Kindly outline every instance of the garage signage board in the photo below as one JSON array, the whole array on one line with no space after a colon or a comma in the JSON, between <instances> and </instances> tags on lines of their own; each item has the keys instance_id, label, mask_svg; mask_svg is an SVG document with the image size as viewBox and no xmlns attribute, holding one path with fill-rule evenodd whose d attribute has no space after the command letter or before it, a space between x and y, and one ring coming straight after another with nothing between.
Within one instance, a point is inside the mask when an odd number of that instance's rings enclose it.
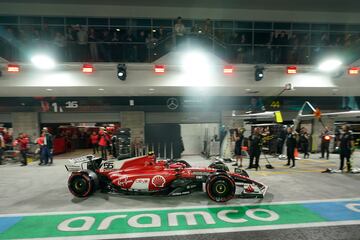
<instances>
[{"instance_id":1,"label":"garage signage board","mask_svg":"<svg viewBox=\"0 0 360 240\"><path fill-rule=\"evenodd\" d=\"M348 225L360 224L360 199L340 199L342 200L296 202L257 204L202 206L185 208L167 208L132 210L110 210L100 211L22 214L14 214L0 215L0 239L85 239L128 238L152 236L165 236L225 232L252 231L309 227Z\"/></svg>"}]
</instances>

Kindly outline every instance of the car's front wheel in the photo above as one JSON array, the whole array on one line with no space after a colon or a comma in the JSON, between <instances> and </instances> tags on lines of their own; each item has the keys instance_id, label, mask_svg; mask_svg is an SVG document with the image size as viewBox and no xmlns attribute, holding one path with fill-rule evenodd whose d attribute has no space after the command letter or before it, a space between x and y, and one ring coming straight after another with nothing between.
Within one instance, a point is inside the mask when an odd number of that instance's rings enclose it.
<instances>
[{"instance_id":1,"label":"car's front wheel","mask_svg":"<svg viewBox=\"0 0 360 240\"><path fill-rule=\"evenodd\" d=\"M209 176L209 177L206 183L206 192L210 199L217 202L224 202L228 201L234 197L236 188L234 180L229 176L225 174L216 174Z\"/></svg>"}]
</instances>

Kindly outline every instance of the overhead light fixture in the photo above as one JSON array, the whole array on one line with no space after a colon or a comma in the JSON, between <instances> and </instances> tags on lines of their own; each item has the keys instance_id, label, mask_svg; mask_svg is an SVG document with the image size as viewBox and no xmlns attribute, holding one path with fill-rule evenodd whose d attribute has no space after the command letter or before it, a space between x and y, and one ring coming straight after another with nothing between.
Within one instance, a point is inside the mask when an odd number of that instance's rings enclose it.
<instances>
[{"instance_id":1,"label":"overhead light fixture","mask_svg":"<svg viewBox=\"0 0 360 240\"><path fill-rule=\"evenodd\" d=\"M115 30L118 32L120 32L120 29L118 28Z\"/></svg>"},{"instance_id":2,"label":"overhead light fixture","mask_svg":"<svg viewBox=\"0 0 360 240\"><path fill-rule=\"evenodd\" d=\"M53 91L53 89L49 88L47 88L46 91Z\"/></svg>"},{"instance_id":3,"label":"overhead light fixture","mask_svg":"<svg viewBox=\"0 0 360 240\"><path fill-rule=\"evenodd\" d=\"M31 58L31 61L34 65L36 67L39 69L45 70L49 70L54 68L55 66L55 60L49 56L45 55L36 55Z\"/></svg>"},{"instance_id":4,"label":"overhead light fixture","mask_svg":"<svg viewBox=\"0 0 360 240\"><path fill-rule=\"evenodd\" d=\"M264 67L259 66L255 66L255 81L261 81L263 79L264 75Z\"/></svg>"},{"instance_id":5,"label":"overhead light fixture","mask_svg":"<svg viewBox=\"0 0 360 240\"><path fill-rule=\"evenodd\" d=\"M83 73L87 73L88 74L93 73L95 69L94 68L92 64L83 64L82 71Z\"/></svg>"},{"instance_id":6,"label":"overhead light fixture","mask_svg":"<svg viewBox=\"0 0 360 240\"><path fill-rule=\"evenodd\" d=\"M284 90L290 91L295 89L294 88L291 83L286 83L288 84L285 84Z\"/></svg>"},{"instance_id":7,"label":"overhead light fixture","mask_svg":"<svg viewBox=\"0 0 360 240\"><path fill-rule=\"evenodd\" d=\"M8 72L15 73L20 72L20 66L17 64L8 64L7 69Z\"/></svg>"},{"instance_id":8,"label":"overhead light fixture","mask_svg":"<svg viewBox=\"0 0 360 240\"><path fill-rule=\"evenodd\" d=\"M97 89L100 91L104 91L106 89L102 88Z\"/></svg>"},{"instance_id":9,"label":"overhead light fixture","mask_svg":"<svg viewBox=\"0 0 360 240\"><path fill-rule=\"evenodd\" d=\"M342 61L338 59L334 58L330 59L328 59L320 63L319 68L320 71L325 72L333 72L339 69L339 68L342 64Z\"/></svg>"},{"instance_id":10,"label":"overhead light fixture","mask_svg":"<svg viewBox=\"0 0 360 240\"><path fill-rule=\"evenodd\" d=\"M153 88L149 88L149 91L155 91L155 89Z\"/></svg>"},{"instance_id":11,"label":"overhead light fixture","mask_svg":"<svg viewBox=\"0 0 360 240\"><path fill-rule=\"evenodd\" d=\"M295 66L288 66L287 69L287 74L296 74L297 72L297 67Z\"/></svg>"},{"instance_id":12,"label":"overhead light fixture","mask_svg":"<svg viewBox=\"0 0 360 240\"><path fill-rule=\"evenodd\" d=\"M225 73L223 74L232 74L234 70L234 66L230 65L226 65L228 66L224 66L223 72Z\"/></svg>"},{"instance_id":13,"label":"overhead light fixture","mask_svg":"<svg viewBox=\"0 0 360 240\"><path fill-rule=\"evenodd\" d=\"M165 73L165 65L155 65L154 68L155 73L160 74Z\"/></svg>"},{"instance_id":14,"label":"overhead light fixture","mask_svg":"<svg viewBox=\"0 0 360 240\"><path fill-rule=\"evenodd\" d=\"M125 64L118 64L117 67L117 76L120 80L125 81L127 77L127 68Z\"/></svg>"},{"instance_id":15,"label":"overhead light fixture","mask_svg":"<svg viewBox=\"0 0 360 240\"><path fill-rule=\"evenodd\" d=\"M350 67L348 70L348 74L351 75L358 75L360 70L360 68L358 67Z\"/></svg>"}]
</instances>

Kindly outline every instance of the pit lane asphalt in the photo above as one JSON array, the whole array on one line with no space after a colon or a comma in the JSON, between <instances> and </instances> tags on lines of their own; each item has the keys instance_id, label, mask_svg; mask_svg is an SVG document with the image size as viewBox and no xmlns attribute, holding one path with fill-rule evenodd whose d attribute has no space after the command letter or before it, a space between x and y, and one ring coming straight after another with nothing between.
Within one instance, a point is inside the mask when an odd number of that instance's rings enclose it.
<instances>
[{"instance_id":1,"label":"pit lane asphalt","mask_svg":"<svg viewBox=\"0 0 360 240\"><path fill-rule=\"evenodd\" d=\"M193 235L170 236L164 237L157 237L141 238L141 240L211 240L278 240L360 240L360 225L354 225L352 226L319 227L309 228L289 229L257 231L224 233L205 234Z\"/></svg>"},{"instance_id":2,"label":"pit lane asphalt","mask_svg":"<svg viewBox=\"0 0 360 240\"><path fill-rule=\"evenodd\" d=\"M39 167L35 162L26 167L21 167L16 164L9 164L0 166L0 188L1 192L0 205L0 213L25 213L96 210L152 208L201 206L219 205L209 200L205 193L194 193L190 195L175 197L159 197L119 195L97 193L92 197L85 199L74 198L67 189L67 180L68 174L64 169L65 159L55 158L54 166ZM270 170L263 167L259 172L250 171L250 177L262 182L270 187L268 193L264 199L233 199L228 204L281 202L286 201L320 200L344 198L360 198L359 186L360 180L360 174L329 174L320 172L328 167L336 168L338 164L338 156L334 154L330 160L318 160L318 155L312 155L312 160L301 160L297 162L297 168L292 170L283 166L284 161L274 159L270 159L276 169ZM278 239L360 239L360 225L350 226L324 227L248 232L211 234L167 237L156 237L156 239ZM210 162L198 156L184 158L196 166L207 166ZM358 160L355 164L359 167Z\"/></svg>"}]
</instances>

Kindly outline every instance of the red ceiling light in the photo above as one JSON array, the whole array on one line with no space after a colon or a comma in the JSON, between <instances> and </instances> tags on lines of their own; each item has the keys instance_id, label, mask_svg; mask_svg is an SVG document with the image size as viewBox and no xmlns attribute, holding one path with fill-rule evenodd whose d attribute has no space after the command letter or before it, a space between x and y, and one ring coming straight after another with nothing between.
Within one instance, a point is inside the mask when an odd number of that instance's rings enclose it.
<instances>
[{"instance_id":1,"label":"red ceiling light","mask_svg":"<svg viewBox=\"0 0 360 240\"><path fill-rule=\"evenodd\" d=\"M297 67L295 66L288 66L287 69L287 74L296 74L297 72Z\"/></svg>"},{"instance_id":2,"label":"red ceiling light","mask_svg":"<svg viewBox=\"0 0 360 240\"><path fill-rule=\"evenodd\" d=\"M224 74L232 74L234 71L234 66L230 65L224 66L224 69L223 70Z\"/></svg>"},{"instance_id":3,"label":"red ceiling light","mask_svg":"<svg viewBox=\"0 0 360 240\"><path fill-rule=\"evenodd\" d=\"M15 73L20 72L20 66L16 64L8 64L7 69L8 73L9 72Z\"/></svg>"},{"instance_id":4,"label":"red ceiling light","mask_svg":"<svg viewBox=\"0 0 360 240\"><path fill-rule=\"evenodd\" d=\"M95 70L92 64L83 64L82 71L84 73L85 73L89 74L94 72Z\"/></svg>"},{"instance_id":5,"label":"red ceiling light","mask_svg":"<svg viewBox=\"0 0 360 240\"><path fill-rule=\"evenodd\" d=\"M165 73L165 65L155 65L154 69L155 73L160 74Z\"/></svg>"},{"instance_id":6,"label":"red ceiling light","mask_svg":"<svg viewBox=\"0 0 360 240\"><path fill-rule=\"evenodd\" d=\"M351 75L358 75L360 70L360 68L358 67L350 67L348 70L348 74Z\"/></svg>"}]
</instances>

